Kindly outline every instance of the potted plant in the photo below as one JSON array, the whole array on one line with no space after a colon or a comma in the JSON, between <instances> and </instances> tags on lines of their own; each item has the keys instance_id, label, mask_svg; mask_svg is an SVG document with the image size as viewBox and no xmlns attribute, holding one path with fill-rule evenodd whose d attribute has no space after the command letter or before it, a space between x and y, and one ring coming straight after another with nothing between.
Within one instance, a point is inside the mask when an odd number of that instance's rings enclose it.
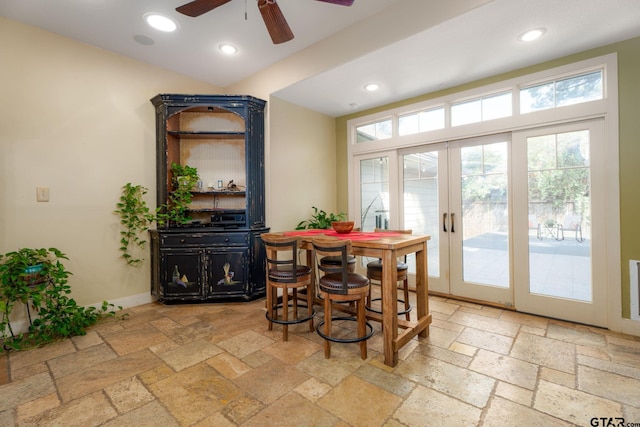
<instances>
[{"instance_id":1,"label":"potted plant","mask_svg":"<svg viewBox=\"0 0 640 427\"><path fill-rule=\"evenodd\" d=\"M61 338L86 334L86 328L94 324L104 315L115 315L112 304L103 301L101 309L90 307L81 307L69 296L71 289L67 282L71 273L67 271L62 261L69 258L57 248L41 249L23 248L0 256L0 336L5 350L37 346ZM26 305L30 323L28 332L16 334L11 325L10 317L13 310L18 303Z\"/></svg>"},{"instance_id":2,"label":"potted plant","mask_svg":"<svg viewBox=\"0 0 640 427\"><path fill-rule=\"evenodd\" d=\"M347 217L346 213L341 212L337 214L332 213L328 213L323 210L319 210L316 206L312 206L314 213L310 219L299 222L296 228L297 230L304 229L326 229L331 228L333 222L344 221Z\"/></svg>"}]
</instances>

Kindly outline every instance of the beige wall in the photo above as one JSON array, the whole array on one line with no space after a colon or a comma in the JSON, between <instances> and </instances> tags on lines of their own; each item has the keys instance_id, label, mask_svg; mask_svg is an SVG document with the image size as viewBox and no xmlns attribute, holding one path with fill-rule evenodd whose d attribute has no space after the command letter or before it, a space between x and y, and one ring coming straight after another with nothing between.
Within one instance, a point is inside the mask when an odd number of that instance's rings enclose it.
<instances>
[{"instance_id":1,"label":"beige wall","mask_svg":"<svg viewBox=\"0 0 640 427\"><path fill-rule=\"evenodd\" d=\"M155 207L155 140L154 109L149 99L158 93L222 93L221 89L174 73L0 17L0 76L2 99L0 106L0 254L23 247L57 247L71 258L65 263L73 275L70 280L74 298L83 305L149 292L150 277L148 261L140 268L127 267L119 255L119 225L117 216L112 213L126 181L149 187L148 202ZM50 187L50 203L36 203L36 186Z\"/></svg>"},{"instance_id":2,"label":"beige wall","mask_svg":"<svg viewBox=\"0 0 640 427\"><path fill-rule=\"evenodd\" d=\"M640 99L640 37L556 60L474 82L450 89L421 96L351 115L336 118L338 159L343 159L347 154L347 133L346 122L350 119L426 100L512 78L606 54L617 52L619 73L619 121L621 228L621 267L622 284L616 284L622 287L622 316L629 319L630 307L629 259L640 260L640 222L637 217L640 210L640 169L637 164L640 157L640 145L639 141L640 127L638 99ZM338 208L346 211L348 204L346 161L339 160L338 167L339 178L337 190Z\"/></svg>"},{"instance_id":3,"label":"beige wall","mask_svg":"<svg viewBox=\"0 0 640 427\"><path fill-rule=\"evenodd\" d=\"M269 143L266 156L267 174L267 223L273 231L281 231L294 228L301 221L309 218L312 213L312 205L329 212L334 212L336 208L336 155L334 142L335 134L334 119L322 114L298 106L271 96L269 103L270 121Z\"/></svg>"}]
</instances>

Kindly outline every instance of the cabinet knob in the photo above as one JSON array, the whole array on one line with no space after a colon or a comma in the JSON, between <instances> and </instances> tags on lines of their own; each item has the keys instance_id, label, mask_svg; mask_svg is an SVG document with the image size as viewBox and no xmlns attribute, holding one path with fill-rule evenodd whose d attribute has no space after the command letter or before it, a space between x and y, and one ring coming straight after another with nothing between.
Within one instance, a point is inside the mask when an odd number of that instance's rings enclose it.
<instances>
[{"instance_id":1,"label":"cabinet knob","mask_svg":"<svg viewBox=\"0 0 640 427\"><path fill-rule=\"evenodd\" d=\"M185 239L180 239L180 243L184 243L185 241Z\"/></svg>"},{"instance_id":2,"label":"cabinet knob","mask_svg":"<svg viewBox=\"0 0 640 427\"><path fill-rule=\"evenodd\" d=\"M225 238L225 243L229 242L229 238Z\"/></svg>"}]
</instances>

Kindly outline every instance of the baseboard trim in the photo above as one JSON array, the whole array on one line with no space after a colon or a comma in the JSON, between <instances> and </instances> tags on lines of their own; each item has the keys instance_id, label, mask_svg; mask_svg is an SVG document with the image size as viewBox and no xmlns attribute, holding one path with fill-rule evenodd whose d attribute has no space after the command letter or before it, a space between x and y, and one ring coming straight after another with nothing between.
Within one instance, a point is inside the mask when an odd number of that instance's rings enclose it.
<instances>
[{"instance_id":1,"label":"baseboard trim","mask_svg":"<svg viewBox=\"0 0 640 427\"><path fill-rule=\"evenodd\" d=\"M622 333L626 334L640 337L640 321L639 321L623 318L622 321Z\"/></svg>"}]
</instances>

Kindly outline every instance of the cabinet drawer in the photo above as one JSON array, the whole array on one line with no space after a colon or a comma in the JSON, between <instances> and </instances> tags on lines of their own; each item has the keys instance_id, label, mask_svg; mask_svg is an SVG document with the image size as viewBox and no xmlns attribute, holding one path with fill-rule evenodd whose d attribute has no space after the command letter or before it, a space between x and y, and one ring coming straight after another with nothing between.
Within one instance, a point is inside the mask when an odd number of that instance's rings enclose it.
<instances>
[{"instance_id":1,"label":"cabinet drawer","mask_svg":"<svg viewBox=\"0 0 640 427\"><path fill-rule=\"evenodd\" d=\"M218 233L206 234L190 234L166 235L162 237L162 242L163 246L171 247L180 246L224 246L228 245L247 246L249 243L248 234L244 233Z\"/></svg>"}]
</instances>

